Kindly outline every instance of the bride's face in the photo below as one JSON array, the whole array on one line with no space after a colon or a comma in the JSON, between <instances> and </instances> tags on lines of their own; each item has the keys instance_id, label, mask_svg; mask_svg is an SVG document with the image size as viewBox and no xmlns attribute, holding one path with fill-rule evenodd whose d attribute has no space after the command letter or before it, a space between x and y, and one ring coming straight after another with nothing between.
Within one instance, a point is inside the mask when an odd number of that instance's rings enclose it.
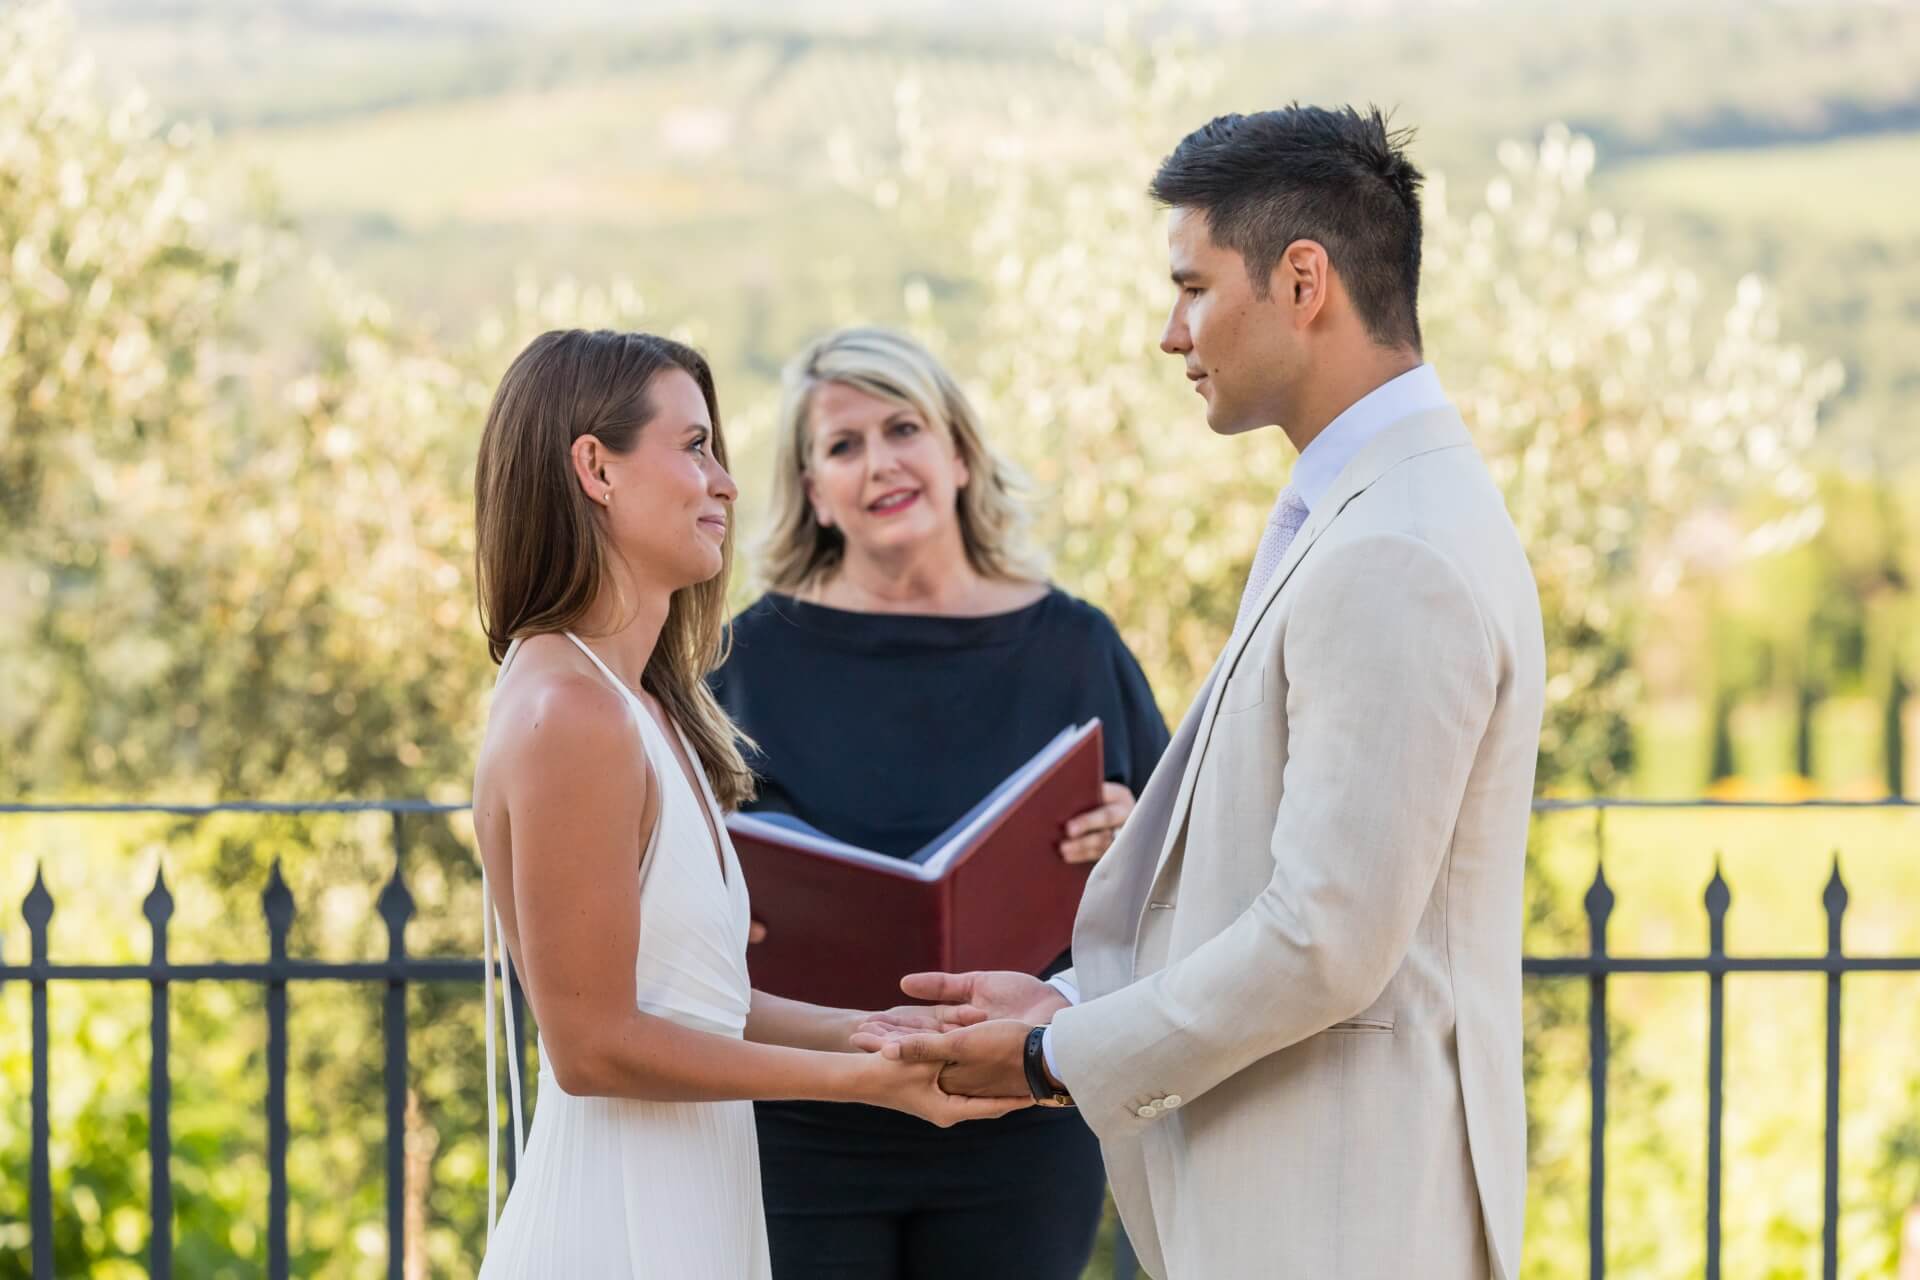
<instances>
[{"instance_id":1,"label":"bride's face","mask_svg":"<svg viewBox=\"0 0 1920 1280\"><path fill-rule=\"evenodd\" d=\"M629 454L615 454L588 436L574 442L576 472L590 500L598 505L616 550L640 577L670 591L712 579L724 567L724 546L738 491L733 480L713 455L713 428L704 398L692 376L674 367L655 376L645 391L653 412Z\"/></svg>"}]
</instances>

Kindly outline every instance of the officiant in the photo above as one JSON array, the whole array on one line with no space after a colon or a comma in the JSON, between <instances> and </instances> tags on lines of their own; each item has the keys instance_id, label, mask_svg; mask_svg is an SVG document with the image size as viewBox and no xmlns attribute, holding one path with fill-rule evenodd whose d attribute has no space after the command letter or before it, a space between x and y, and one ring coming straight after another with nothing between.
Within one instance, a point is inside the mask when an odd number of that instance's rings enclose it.
<instances>
[{"instance_id":1,"label":"officiant","mask_svg":"<svg viewBox=\"0 0 1920 1280\"><path fill-rule=\"evenodd\" d=\"M889 330L853 327L812 342L785 370L770 531L762 560L769 591L735 619L731 655L713 679L717 696L758 748L746 757L761 781L755 808L788 812L836 838L904 859L937 836L1064 728L1098 717L1103 723L1106 780L1100 805L1072 820L1061 843L1033 855L1092 862L1107 850L1170 736L1139 665L1102 611L1050 585L1026 545L1017 473L987 445L973 409L949 372L916 341ZM1102 1209L1105 1176L1096 1140L1073 1111L1031 1108L994 1121L940 1129L914 1118L854 1104L780 1102L756 1105L763 1186L775 1280L975 1280L982 1275L1077 1280L1086 1266ZM849 907L845 929L868 927Z\"/></svg>"}]
</instances>

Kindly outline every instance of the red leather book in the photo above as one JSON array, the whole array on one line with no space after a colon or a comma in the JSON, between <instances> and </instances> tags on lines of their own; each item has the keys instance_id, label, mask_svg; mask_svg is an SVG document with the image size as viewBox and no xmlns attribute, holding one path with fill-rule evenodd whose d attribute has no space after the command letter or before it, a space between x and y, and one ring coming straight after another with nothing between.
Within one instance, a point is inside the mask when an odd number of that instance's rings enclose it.
<instances>
[{"instance_id":1,"label":"red leather book","mask_svg":"<svg viewBox=\"0 0 1920 1280\"><path fill-rule=\"evenodd\" d=\"M882 1009L906 1002L897 982L910 972L1009 969L1037 972L1066 949L1090 864L1067 864L1057 854L1067 820L1100 804L1104 765L1102 734L1098 719L1062 733L945 833L907 860L842 843L786 815L737 813L726 823L749 889L754 917L767 925L767 939L748 948L753 986L781 996L837 1007Z\"/></svg>"}]
</instances>

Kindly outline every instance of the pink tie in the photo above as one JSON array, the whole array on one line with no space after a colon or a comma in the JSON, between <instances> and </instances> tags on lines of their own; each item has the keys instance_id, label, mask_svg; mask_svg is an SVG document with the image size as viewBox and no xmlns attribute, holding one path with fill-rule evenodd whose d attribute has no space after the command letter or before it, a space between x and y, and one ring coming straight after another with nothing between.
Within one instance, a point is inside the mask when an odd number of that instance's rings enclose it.
<instances>
[{"instance_id":1,"label":"pink tie","mask_svg":"<svg viewBox=\"0 0 1920 1280\"><path fill-rule=\"evenodd\" d=\"M1237 630L1246 623L1250 614L1260 600L1269 579L1307 519L1309 508L1290 484L1281 492L1271 513L1254 558L1240 604L1235 626Z\"/></svg>"}]
</instances>

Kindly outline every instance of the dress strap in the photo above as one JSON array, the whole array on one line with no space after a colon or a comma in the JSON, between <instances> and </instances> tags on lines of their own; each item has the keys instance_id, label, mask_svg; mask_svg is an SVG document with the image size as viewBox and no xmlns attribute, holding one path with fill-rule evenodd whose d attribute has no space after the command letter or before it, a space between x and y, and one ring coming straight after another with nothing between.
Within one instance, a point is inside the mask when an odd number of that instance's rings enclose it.
<instances>
[{"instance_id":1,"label":"dress strap","mask_svg":"<svg viewBox=\"0 0 1920 1280\"><path fill-rule=\"evenodd\" d=\"M563 633L574 645L578 647L614 686L618 690L629 699L637 701L633 692L620 678L616 676L603 660L575 634L569 631Z\"/></svg>"},{"instance_id":2,"label":"dress strap","mask_svg":"<svg viewBox=\"0 0 1920 1280\"><path fill-rule=\"evenodd\" d=\"M497 1182L499 1133L494 986L496 971L493 955L495 935L500 937L500 965L504 975L501 999L506 1022L510 1115L512 1119L516 1170L522 1167L524 1148L521 1087L512 1000L512 967L483 861L481 868L482 887L483 981L484 1033L487 1082L486 1110L488 1127L488 1201L486 1232L489 1243L498 1213ZM503 655L495 686L504 678L522 642L515 638Z\"/></svg>"},{"instance_id":3,"label":"dress strap","mask_svg":"<svg viewBox=\"0 0 1920 1280\"><path fill-rule=\"evenodd\" d=\"M711 781L692 742L678 722L668 717L694 774L695 798L707 806L712 816L717 840L725 829L724 814Z\"/></svg>"},{"instance_id":4,"label":"dress strap","mask_svg":"<svg viewBox=\"0 0 1920 1280\"><path fill-rule=\"evenodd\" d=\"M662 758L656 756L655 744L666 750L665 760L667 764L673 764L670 746L654 717L647 709L633 689L620 679L588 645L572 632L563 632L590 660L624 698L638 726L643 750L649 758L656 773L663 767Z\"/></svg>"},{"instance_id":5,"label":"dress strap","mask_svg":"<svg viewBox=\"0 0 1920 1280\"><path fill-rule=\"evenodd\" d=\"M497 1076L494 986L496 970L493 958L493 943L497 932L500 944L501 1003L506 1027L510 1115L512 1122L516 1171L524 1166L524 1132L522 1095L512 997L512 965L491 893L490 885L483 865L482 870L485 1053L487 1076L488 1169L488 1197L487 1236L489 1240L497 1217L498 1122L498 1081Z\"/></svg>"}]
</instances>

